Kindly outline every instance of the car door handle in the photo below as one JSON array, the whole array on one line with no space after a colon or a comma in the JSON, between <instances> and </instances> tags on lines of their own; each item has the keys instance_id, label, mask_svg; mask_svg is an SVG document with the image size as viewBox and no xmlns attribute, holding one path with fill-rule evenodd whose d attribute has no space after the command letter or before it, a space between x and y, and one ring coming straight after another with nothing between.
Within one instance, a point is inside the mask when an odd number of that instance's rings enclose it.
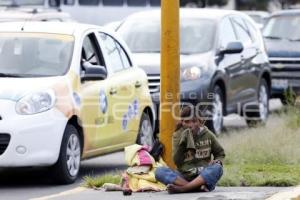
<instances>
[{"instance_id":1,"label":"car door handle","mask_svg":"<svg viewBox=\"0 0 300 200\"><path fill-rule=\"evenodd\" d=\"M110 91L110 95L113 95L117 93L117 89L115 88L111 88Z\"/></svg>"},{"instance_id":2,"label":"car door handle","mask_svg":"<svg viewBox=\"0 0 300 200\"><path fill-rule=\"evenodd\" d=\"M140 88L142 85L143 84L139 81L138 80L135 84L136 89L137 88Z\"/></svg>"}]
</instances>

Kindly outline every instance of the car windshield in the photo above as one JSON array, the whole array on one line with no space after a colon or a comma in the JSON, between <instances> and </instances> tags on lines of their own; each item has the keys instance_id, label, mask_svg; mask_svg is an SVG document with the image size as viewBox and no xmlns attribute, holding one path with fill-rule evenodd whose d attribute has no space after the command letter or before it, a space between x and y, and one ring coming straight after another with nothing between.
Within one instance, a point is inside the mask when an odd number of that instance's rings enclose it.
<instances>
[{"instance_id":1,"label":"car windshield","mask_svg":"<svg viewBox=\"0 0 300 200\"><path fill-rule=\"evenodd\" d=\"M300 16L278 16L270 19L265 28L263 32L264 37L274 39L281 39L296 40L300 40L300 25L299 27L300 21Z\"/></svg>"},{"instance_id":2,"label":"car windshield","mask_svg":"<svg viewBox=\"0 0 300 200\"><path fill-rule=\"evenodd\" d=\"M44 0L0 0L0 6L12 6L19 5L17 6L36 5L44 5Z\"/></svg>"},{"instance_id":3,"label":"car windshield","mask_svg":"<svg viewBox=\"0 0 300 200\"><path fill-rule=\"evenodd\" d=\"M32 33L0 33L0 71L1 77L5 76L28 77L58 76L64 74L68 71L72 55L74 39L73 36L67 35L50 34Z\"/></svg>"},{"instance_id":4,"label":"car windshield","mask_svg":"<svg viewBox=\"0 0 300 200\"><path fill-rule=\"evenodd\" d=\"M118 31L126 42L133 53L160 53L160 20L148 20L129 20L124 22L120 27ZM180 50L181 54L188 54L203 53L211 50L214 42L215 28L215 23L213 20L203 19L182 19L180 26Z\"/></svg>"}]
</instances>

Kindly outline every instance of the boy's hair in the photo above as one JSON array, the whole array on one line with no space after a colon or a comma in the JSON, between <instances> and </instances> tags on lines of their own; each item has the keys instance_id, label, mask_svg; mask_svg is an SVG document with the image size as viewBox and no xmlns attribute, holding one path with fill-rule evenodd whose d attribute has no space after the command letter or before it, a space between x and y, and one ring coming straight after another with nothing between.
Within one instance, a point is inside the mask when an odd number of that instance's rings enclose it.
<instances>
[{"instance_id":1,"label":"boy's hair","mask_svg":"<svg viewBox=\"0 0 300 200\"><path fill-rule=\"evenodd\" d=\"M202 117L200 110L198 110L195 106L189 105L187 106L183 106L180 112L180 115L181 121L178 122L176 127L176 131L180 129L182 126L182 120L198 120L202 126L205 123Z\"/></svg>"}]
</instances>

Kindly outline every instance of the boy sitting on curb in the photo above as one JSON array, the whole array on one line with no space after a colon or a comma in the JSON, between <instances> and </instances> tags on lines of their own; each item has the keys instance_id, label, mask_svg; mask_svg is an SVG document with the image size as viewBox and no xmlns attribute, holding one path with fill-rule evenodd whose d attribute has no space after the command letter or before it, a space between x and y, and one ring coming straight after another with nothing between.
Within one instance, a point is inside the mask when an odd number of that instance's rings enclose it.
<instances>
[{"instance_id":1,"label":"boy sitting on curb","mask_svg":"<svg viewBox=\"0 0 300 200\"><path fill-rule=\"evenodd\" d=\"M183 108L180 115L181 119L172 138L173 145L172 153L173 151L173 159L177 167L178 171L174 171L169 168L163 167L157 168L155 172L156 181L157 180L165 184L169 193L178 193L196 191L201 191L206 192L214 190L215 186L223 174L223 168L222 161L225 156L224 150L217 140L213 133L205 127L203 121L199 115L201 114L189 106Z\"/></svg>"}]
</instances>

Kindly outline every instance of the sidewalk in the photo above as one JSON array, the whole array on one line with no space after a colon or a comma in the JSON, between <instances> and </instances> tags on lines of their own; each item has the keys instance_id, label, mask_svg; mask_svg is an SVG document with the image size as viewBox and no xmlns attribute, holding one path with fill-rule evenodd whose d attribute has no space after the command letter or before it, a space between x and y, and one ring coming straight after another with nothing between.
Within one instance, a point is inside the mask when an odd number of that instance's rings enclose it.
<instances>
[{"instance_id":1,"label":"sidewalk","mask_svg":"<svg viewBox=\"0 0 300 200\"><path fill-rule=\"evenodd\" d=\"M296 200L300 200L300 186L296 186L298 187L295 187L291 189L281 192L278 193L267 199L268 200L289 200L287 199Z\"/></svg>"},{"instance_id":2,"label":"sidewalk","mask_svg":"<svg viewBox=\"0 0 300 200\"><path fill-rule=\"evenodd\" d=\"M78 188L74 190L51 196L41 198L33 199L31 200L44 200L48 199L55 200L62 200L60 199L69 200L100 200L98 199L105 200L119 200L128 199L137 200L174 200L236 200L259 200L266 199L278 192L284 191L288 188L270 187L218 187L215 191L208 193L190 193L169 195L167 192L149 193L134 193L130 196L125 196L120 192L108 192L92 190L93 189Z\"/></svg>"}]
</instances>

